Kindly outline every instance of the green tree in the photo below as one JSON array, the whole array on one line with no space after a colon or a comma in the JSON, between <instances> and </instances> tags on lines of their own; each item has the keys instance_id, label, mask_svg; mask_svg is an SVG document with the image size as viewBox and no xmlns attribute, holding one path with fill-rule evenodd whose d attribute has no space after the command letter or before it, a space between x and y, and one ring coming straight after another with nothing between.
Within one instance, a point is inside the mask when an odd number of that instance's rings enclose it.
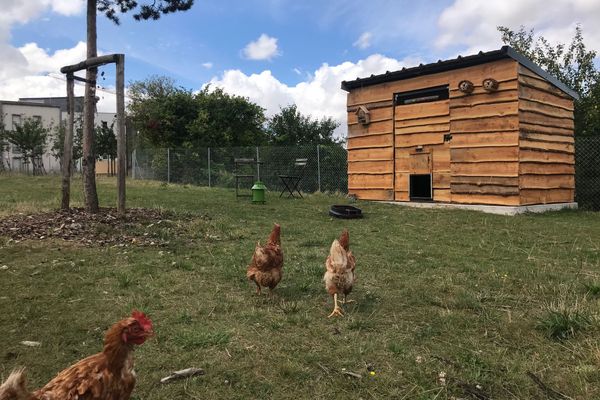
<instances>
[{"instance_id":1,"label":"green tree","mask_svg":"<svg viewBox=\"0 0 600 400\"><path fill-rule=\"evenodd\" d=\"M139 133L138 139L141 145L148 145L156 147L184 147L189 140L187 128L197 117L198 113L195 98L191 91L175 86L173 80L167 77L153 76L145 80L132 83L129 87L129 96L131 100L129 106L129 113L136 129Z\"/></svg>"},{"instance_id":2,"label":"green tree","mask_svg":"<svg viewBox=\"0 0 600 400\"><path fill-rule=\"evenodd\" d=\"M134 82L129 89L130 104L129 112L136 129L139 133L141 145L149 145L155 147L186 148L193 150L205 147L220 147L257 145L265 143L267 139L263 126L265 122L264 109L245 98L225 93L219 88L212 90L208 87L195 94L186 89L175 86L171 78L154 76L142 81Z\"/></svg>"},{"instance_id":3,"label":"green tree","mask_svg":"<svg viewBox=\"0 0 600 400\"><path fill-rule=\"evenodd\" d=\"M253 146L266 143L267 138L263 126L266 120L263 108L243 97L225 93L221 88L211 89L207 87L195 95L197 107L197 116L188 126L190 147L209 147Z\"/></svg>"},{"instance_id":4,"label":"green tree","mask_svg":"<svg viewBox=\"0 0 600 400\"><path fill-rule=\"evenodd\" d=\"M332 136L339 123L331 118L324 118L319 120L303 115L297 110L297 106L293 104L280 109L280 112L268 120L267 131L269 135L270 143L279 145L318 144L335 144L340 142Z\"/></svg>"},{"instance_id":5,"label":"green tree","mask_svg":"<svg viewBox=\"0 0 600 400\"><path fill-rule=\"evenodd\" d=\"M113 160L117 157L117 141L116 136L114 130L114 121L110 126L104 123L100 126L96 126L96 134L95 151L98 156L106 158Z\"/></svg>"},{"instance_id":6,"label":"green tree","mask_svg":"<svg viewBox=\"0 0 600 400\"><path fill-rule=\"evenodd\" d=\"M140 4L135 0L87 0L87 59L97 57L97 23L96 14L98 10L116 24L120 22L119 15L132 11L135 20L158 20L162 15L182 11L188 11L192 6L195 0L148 0L148 4ZM99 209L95 178L95 167L94 140L95 126L94 122L95 100L95 83L97 76L97 68L86 69L86 85L84 95L83 160L84 199L86 210L93 213L97 213Z\"/></svg>"},{"instance_id":7,"label":"green tree","mask_svg":"<svg viewBox=\"0 0 600 400\"><path fill-rule=\"evenodd\" d=\"M600 73L594 62L597 52L586 48L581 27L577 25L574 37L568 46L562 43L552 44L542 36L536 36L533 29L527 30L522 26L517 32L500 25L498 29L502 35L502 41L526 56L563 82L579 94L580 99L575 101L575 135L600 135Z\"/></svg>"},{"instance_id":8,"label":"green tree","mask_svg":"<svg viewBox=\"0 0 600 400\"><path fill-rule=\"evenodd\" d=\"M53 138L51 150L52 155L60 160L62 166L62 159L64 151L64 140L66 132L66 123L63 122L55 128ZM83 129L81 116L75 120L72 154L72 160L79 160L82 156L82 147Z\"/></svg>"},{"instance_id":9,"label":"green tree","mask_svg":"<svg viewBox=\"0 0 600 400\"><path fill-rule=\"evenodd\" d=\"M30 118L25 118L22 123L14 127L13 131L6 131L5 136L8 142L17 147L21 153L24 163L27 164L31 163L32 169L34 175L40 175L44 173L44 168L41 158L44 153L50 129L44 128L40 119Z\"/></svg>"}]
</instances>

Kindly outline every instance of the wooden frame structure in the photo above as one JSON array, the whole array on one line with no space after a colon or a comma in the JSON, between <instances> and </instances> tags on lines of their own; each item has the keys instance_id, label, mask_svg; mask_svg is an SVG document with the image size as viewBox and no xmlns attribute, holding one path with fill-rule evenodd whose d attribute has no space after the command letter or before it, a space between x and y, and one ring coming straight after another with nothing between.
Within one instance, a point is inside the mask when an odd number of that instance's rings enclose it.
<instances>
[{"instance_id":1,"label":"wooden frame structure","mask_svg":"<svg viewBox=\"0 0 600 400\"><path fill-rule=\"evenodd\" d=\"M125 211L125 199L126 160L125 114L124 91L124 66L125 58L124 54L113 54L103 56L90 58L77 64L63 67L59 70L67 75L68 120L65 134L62 169L62 196L61 209L69 209L70 199L70 180L72 168L72 155L74 124L74 80L86 82L86 79L75 76L74 73L81 70L85 70L98 67L107 64L112 63L116 63L116 85L117 131L117 184L118 196L117 207L118 213L123 214ZM95 85L95 81L90 83Z\"/></svg>"},{"instance_id":2,"label":"wooden frame structure","mask_svg":"<svg viewBox=\"0 0 600 400\"><path fill-rule=\"evenodd\" d=\"M499 50L430 64L341 83L347 92L348 132L348 179L349 193L363 199L395 201L428 200L438 202L516 206L555 203L569 203L574 201L574 138L573 101L578 95L538 66L506 45ZM422 193L427 193L427 180L415 177L430 175L431 198L424 199ZM411 178L421 186L418 196L411 197ZM367 120L358 118L366 112L370 115Z\"/></svg>"}]
</instances>

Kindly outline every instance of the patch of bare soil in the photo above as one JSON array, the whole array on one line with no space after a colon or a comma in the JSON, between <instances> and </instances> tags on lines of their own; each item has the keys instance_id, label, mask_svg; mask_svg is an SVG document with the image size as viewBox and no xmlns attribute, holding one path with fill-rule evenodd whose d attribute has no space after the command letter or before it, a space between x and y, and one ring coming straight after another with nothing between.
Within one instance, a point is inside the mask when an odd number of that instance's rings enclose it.
<instances>
[{"instance_id":1,"label":"patch of bare soil","mask_svg":"<svg viewBox=\"0 0 600 400\"><path fill-rule=\"evenodd\" d=\"M168 244L173 235L177 224L173 213L155 209L133 208L127 209L124 216L119 216L115 208L102 208L98 214L87 213L84 208L73 208L69 211L60 210L34 214L16 214L0 219L0 236L8 237L16 242L30 240L60 239L92 246L123 246L127 245L150 246L160 246Z\"/></svg>"}]
</instances>

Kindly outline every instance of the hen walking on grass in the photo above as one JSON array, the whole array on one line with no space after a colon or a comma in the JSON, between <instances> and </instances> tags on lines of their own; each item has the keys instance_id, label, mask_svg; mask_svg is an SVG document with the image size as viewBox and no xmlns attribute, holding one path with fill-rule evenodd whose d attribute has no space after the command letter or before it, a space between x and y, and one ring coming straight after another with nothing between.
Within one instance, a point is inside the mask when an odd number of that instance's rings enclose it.
<instances>
[{"instance_id":1,"label":"hen walking on grass","mask_svg":"<svg viewBox=\"0 0 600 400\"><path fill-rule=\"evenodd\" d=\"M329 317L336 316L343 316L342 310L338 303L338 296L343 294L344 298L342 303L351 302L346 300L346 296L351 292L354 283L356 279L355 272L355 257L349 249L349 232L345 229L338 239L334 240L331 246L329 255L325 263L326 269L324 279L326 288L329 294L333 296L334 304L334 308Z\"/></svg>"},{"instance_id":2,"label":"hen walking on grass","mask_svg":"<svg viewBox=\"0 0 600 400\"><path fill-rule=\"evenodd\" d=\"M254 281L257 287L256 292L259 296L261 293L261 287L268 287L271 295L273 290L280 281L282 277L283 257L283 252L281 248L280 231L280 224L275 224L265 245L261 246L260 241L256 246L246 275L248 279Z\"/></svg>"}]
</instances>

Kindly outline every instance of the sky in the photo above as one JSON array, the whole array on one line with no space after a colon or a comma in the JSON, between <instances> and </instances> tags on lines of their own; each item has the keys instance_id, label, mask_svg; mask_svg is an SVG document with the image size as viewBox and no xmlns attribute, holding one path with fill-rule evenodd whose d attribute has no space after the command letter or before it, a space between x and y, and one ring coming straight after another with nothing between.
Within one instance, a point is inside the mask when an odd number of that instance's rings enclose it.
<instances>
[{"instance_id":1,"label":"sky","mask_svg":"<svg viewBox=\"0 0 600 400\"><path fill-rule=\"evenodd\" d=\"M117 26L102 15L98 14L98 49L101 54L124 53L126 58L126 83L142 80L152 75L169 76L186 89L199 90L208 84L247 98L265 108L267 116L275 114L283 107L295 103L300 111L315 118L332 117L342 125L336 134L343 135L346 115L346 93L339 88L342 81L463 55L500 48L502 44L496 26L501 25L516 29L522 25L534 29L553 43L571 41L577 24L582 26L587 47L600 51L600 0L369 0L197 0L190 11L167 15L156 21L137 22L128 14L121 16L121 24ZM15 100L21 97L64 96L67 88L59 68L85 59L85 0L1 0L0 25L0 100ZM114 89L114 66L103 66L104 80L99 80L99 111L113 112L115 108ZM82 86L76 86L76 95L83 95Z\"/></svg>"}]
</instances>

